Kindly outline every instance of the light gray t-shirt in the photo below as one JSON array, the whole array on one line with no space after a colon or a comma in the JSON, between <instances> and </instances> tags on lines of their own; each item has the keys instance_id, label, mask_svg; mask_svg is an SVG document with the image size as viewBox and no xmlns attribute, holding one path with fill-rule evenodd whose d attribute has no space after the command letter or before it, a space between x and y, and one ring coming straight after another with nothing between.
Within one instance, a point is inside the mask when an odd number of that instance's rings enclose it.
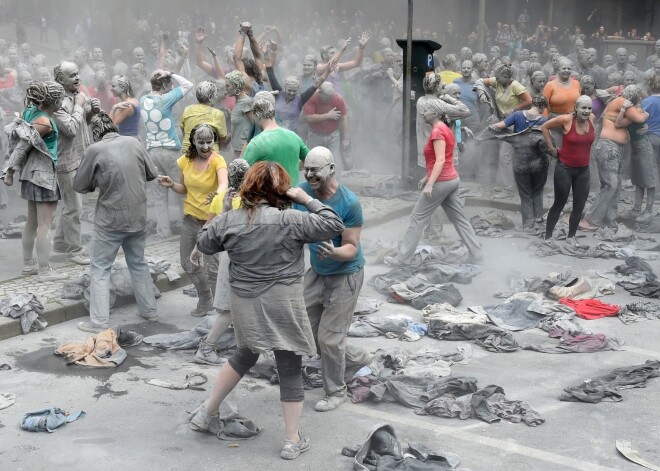
<instances>
[{"instance_id":1,"label":"light gray t-shirt","mask_svg":"<svg viewBox=\"0 0 660 471\"><path fill-rule=\"evenodd\" d=\"M253 100L250 96L244 96L236 101L235 105L231 113L231 143L234 150L241 151L244 145L247 141L252 131L253 123L247 115L250 112Z\"/></svg>"}]
</instances>

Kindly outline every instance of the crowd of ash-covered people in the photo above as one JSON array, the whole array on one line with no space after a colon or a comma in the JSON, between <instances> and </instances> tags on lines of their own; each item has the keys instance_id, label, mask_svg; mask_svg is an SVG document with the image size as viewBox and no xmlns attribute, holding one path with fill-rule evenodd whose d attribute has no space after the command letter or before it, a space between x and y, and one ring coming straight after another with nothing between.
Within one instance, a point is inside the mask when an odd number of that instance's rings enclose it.
<instances>
[{"instance_id":1,"label":"crowd of ash-covered people","mask_svg":"<svg viewBox=\"0 0 660 471\"><path fill-rule=\"evenodd\" d=\"M343 172L384 159L399 159L402 122L402 54L394 44L402 25L372 22L361 12L310 12L293 27L278 27L266 14L236 10L217 23L198 12L169 22L155 13L136 20L127 38L108 38L107 19L86 18L61 39L61 58L36 54L25 36L17 43L0 39L0 103L3 119L2 150L7 159L3 166L0 205L10 204L6 188L13 185L27 205L27 220L22 236L23 274L47 282L67 277L50 266L51 251L63 253L74 263L90 266L90 321L78 324L82 331L99 332L110 326L108 290L111 267L121 247L131 274L140 316L157 322L158 311L144 254L148 231L147 205L156 206L156 236L167 239L179 224L181 265L190 276L199 298L191 316L219 315L194 357L200 363L223 364L211 397L190 416L194 430L218 433L220 404L262 354L273 351L278 369L286 438L280 456L292 460L311 446L297 428L304 398L300 356L321 353L325 397L314 406L320 412L334 410L346 400L345 376L366 363L369 353L347 343L346 335L363 281L364 263L360 242L363 219L359 198L341 183ZM625 216L640 220L652 217L660 149L660 41L655 43L655 53L642 61L622 47L614 56L602 55L606 34L596 11L586 20L594 32L564 31L540 23L534 29L525 10L512 25L498 23L487 35L486 49L478 50L476 33L459 36L450 22L437 32L416 30L415 36L443 43L436 70L427 73L423 81L425 95L416 97L420 194L398 255L385 260L394 267L409 264L426 228L438 225L433 215L440 205L469 251L469 261L478 263L485 256L458 198L460 179L517 187L520 197L523 229L552 236L572 189L573 201L566 243L577 247L576 231L616 224L620 190L625 168L637 190L633 208ZM232 323L239 347L226 364L213 346ZM83 204L94 205L94 234L89 250L80 242ZM551 168L554 205L544 209L542 198ZM48 41L47 18L40 19L40 41ZM303 246L309 247L311 270L304 272ZM587 209L589 192L598 194Z\"/></svg>"}]
</instances>

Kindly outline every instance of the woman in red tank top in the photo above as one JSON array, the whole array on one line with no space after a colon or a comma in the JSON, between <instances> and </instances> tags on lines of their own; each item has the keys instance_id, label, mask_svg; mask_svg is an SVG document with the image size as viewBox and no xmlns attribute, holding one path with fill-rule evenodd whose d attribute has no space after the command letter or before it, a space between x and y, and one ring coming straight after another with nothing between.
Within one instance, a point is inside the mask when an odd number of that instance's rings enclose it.
<instances>
[{"instance_id":1,"label":"woman in red tank top","mask_svg":"<svg viewBox=\"0 0 660 471\"><path fill-rule=\"evenodd\" d=\"M574 247L580 247L575 236L589 194L590 184L589 159L591 147L595 139L594 122L594 116L592 112L592 101L590 97L583 95L576 100L575 111L571 114L560 115L548 121L542 125L542 131L550 152L558 157L558 161L555 167L554 184L555 200L547 216L545 240L551 239L556 224L567 201L572 187L573 193L573 208L570 215L567 242ZM555 148L550 132L554 128L562 128L563 134L563 143L560 149Z\"/></svg>"}]
</instances>

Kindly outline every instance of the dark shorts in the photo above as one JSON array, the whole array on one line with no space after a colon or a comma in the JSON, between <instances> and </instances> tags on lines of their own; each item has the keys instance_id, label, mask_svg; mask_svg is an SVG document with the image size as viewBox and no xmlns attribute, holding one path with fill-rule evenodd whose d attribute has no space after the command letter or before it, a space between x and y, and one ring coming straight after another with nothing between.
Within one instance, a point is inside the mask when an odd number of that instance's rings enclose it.
<instances>
[{"instance_id":1,"label":"dark shorts","mask_svg":"<svg viewBox=\"0 0 660 471\"><path fill-rule=\"evenodd\" d=\"M39 202L57 202L62 198L58 187L53 191L39 186L27 181L21 181L21 198L28 201Z\"/></svg>"}]
</instances>

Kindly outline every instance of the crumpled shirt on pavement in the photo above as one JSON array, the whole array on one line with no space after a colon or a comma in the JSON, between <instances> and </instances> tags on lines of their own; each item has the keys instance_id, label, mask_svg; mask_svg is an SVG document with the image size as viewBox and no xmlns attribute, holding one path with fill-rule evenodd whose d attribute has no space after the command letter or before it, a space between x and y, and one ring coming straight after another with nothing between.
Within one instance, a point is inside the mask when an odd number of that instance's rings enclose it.
<instances>
[{"instance_id":1,"label":"crumpled shirt on pavement","mask_svg":"<svg viewBox=\"0 0 660 471\"><path fill-rule=\"evenodd\" d=\"M382 301L367 297L359 296L356 305L354 309L354 315L364 315L373 313L379 311L383 303Z\"/></svg>"},{"instance_id":2,"label":"crumpled shirt on pavement","mask_svg":"<svg viewBox=\"0 0 660 471\"><path fill-rule=\"evenodd\" d=\"M500 210L488 210L470 218L470 223L477 235L491 237L504 237L504 230L510 230L515 228L514 222Z\"/></svg>"},{"instance_id":3,"label":"crumpled shirt on pavement","mask_svg":"<svg viewBox=\"0 0 660 471\"><path fill-rule=\"evenodd\" d=\"M441 340L475 340L478 345L489 351L496 352L513 352L519 350L519 345L510 332L493 325L482 324L473 322L469 323L456 319L448 320L448 318L440 316L429 317L428 336Z\"/></svg>"},{"instance_id":4,"label":"crumpled shirt on pavement","mask_svg":"<svg viewBox=\"0 0 660 471\"><path fill-rule=\"evenodd\" d=\"M653 378L660 377L660 361L654 361L648 360L645 364L625 367L615 369L597 377L585 380L575 385L565 388L560 397L560 401L568 401L594 403L605 401L618 402L623 400L622 396L618 391L625 389L636 388L644 388L648 379Z\"/></svg>"},{"instance_id":5,"label":"crumpled shirt on pavement","mask_svg":"<svg viewBox=\"0 0 660 471\"><path fill-rule=\"evenodd\" d=\"M44 329L48 324L43 315L44 311L44 307L35 294L29 293L23 293L10 296L0 300L0 314L5 317L20 318L21 327L24 334Z\"/></svg>"},{"instance_id":6,"label":"crumpled shirt on pavement","mask_svg":"<svg viewBox=\"0 0 660 471\"><path fill-rule=\"evenodd\" d=\"M498 422L502 419L515 423L523 422L531 427L541 425L545 421L538 412L533 409L525 402L517 400L513 401L507 400L503 389L495 385L491 385L472 393L460 396L450 395L444 395L432 400L422 408L414 412L419 415L435 415L441 417L453 418L458 417L463 420L470 418L477 418L488 423Z\"/></svg>"},{"instance_id":7,"label":"crumpled shirt on pavement","mask_svg":"<svg viewBox=\"0 0 660 471\"><path fill-rule=\"evenodd\" d=\"M660 304L649 301L637 301L639 302L630 303L622 307L618 317L621 322L628 324L645 320L660 320Z\"/></svg>"},{"instance_id":8,"label":"crumpled shirt on pavement","mask_svg":"<svg viewBox=\"0 0 660 471\"><path fill-rule=\"evenodd\" d=\"M560 338L560 344L553 346L547 346L526 344L521 347L525 350L531 350L543 353L557 354L574 353L591 353L601 351L619 350L624 342L617 338L608 336L602 333L590 334L581 334L573 335L571 332L558 328L548 333L551 338Z\"/></svg>"},{"instance_id":9,"label":"crumpled shirt on pavement","mask_svg":"<svg viewBox=\"0 0 660 471\"><path fill-rule=\"evenodd\" d=\"M83 342L68 342L61 345L55 350L55 354L64 357L69 365L73 363L80 366L103 368L117 367L123 363L127 357L126 351L118 345L116 330L111 328L89 337Z\"/></svg>"},{"instance_id":10,"label":"crumpled shirt on pavement","mask_svg":"<svg viewBox=\"0 0 660 471\"><path fill-rule=\"evenodd\" d=\"M217 319L217 315L203 317L201 321L190 330L184 332L169 334L157 334L143 338L144 343L156 348L171 350L181 350L197 348L201 339L209 333L215 320ZM214 347L219 350L229 350L237 346L233 329L228 329L220 338Z\"/></svg>"},{"instance_id":11,"label":"crumpled shirt on pavement","mask_svg":"<svg viewBox=\"0 0 660 471\"><path fill-rule=\"evenodd\" d=\"M549 289L547 293L547 297L557 300L561 298L565 298L577 300L589 299L614 294L615 292L615 284L601 277L596 277L578 276L557 285Z\"/></svg>"}]
</instances>

